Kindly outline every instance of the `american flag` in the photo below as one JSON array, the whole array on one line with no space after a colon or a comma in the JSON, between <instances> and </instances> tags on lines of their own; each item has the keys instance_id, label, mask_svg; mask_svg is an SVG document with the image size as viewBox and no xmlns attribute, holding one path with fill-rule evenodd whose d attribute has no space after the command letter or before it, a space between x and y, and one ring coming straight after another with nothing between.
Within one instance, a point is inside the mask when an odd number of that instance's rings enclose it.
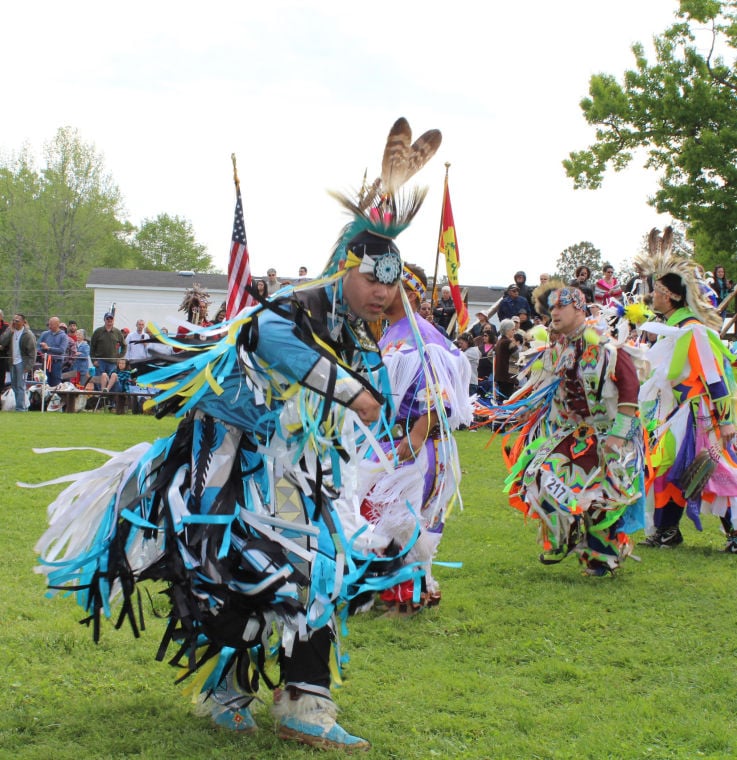
<instances>
[{"instance_id":1,"label":"american flag","mask_svg":"<svg viewBox=\"0 0 737 760\"><path fill-rule=\"evenodd\" d=\"M239 183L236 181L236 192L237 196L228 271L228 292L226 308L226 319L234 316L243 308L255 302L251 295L247 292L246 287L251 285L251 277L250 262L247 244L242 201Z\"/></svg>"}]
</instances>

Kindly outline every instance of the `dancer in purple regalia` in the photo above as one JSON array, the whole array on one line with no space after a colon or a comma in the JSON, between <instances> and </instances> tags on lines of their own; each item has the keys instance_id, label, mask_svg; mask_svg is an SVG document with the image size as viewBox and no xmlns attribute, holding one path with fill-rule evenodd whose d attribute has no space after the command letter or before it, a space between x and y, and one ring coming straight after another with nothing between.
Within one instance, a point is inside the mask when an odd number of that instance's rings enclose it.
<instances>
[{"instance_id":1,"label":"dancer in purple regalia","mask_svg":"<svg viewBox=\"0 0 737 760\"><path fill-rule=\"evenodd\" d=\"M431 571L431 563L437 551L446 516L459 496L460 471L457 450L451 431L471 422L472 410L468 393L470 366L463 353L417 313L426 289L426 277L423 268L405 263L402 276L403 292L399 291L386 312L389 325L379 343L396 407L396 418L391 438L382 443L382 448L394 461L394 468L388 472L375 457L362 463L359 490L367 494L361 511L375 526L377 533L392 537L404 547L419 530L419 536L406 558L411 562L421 562L425 572L424 587L419 597L412 583L403 583L381 593L385 602L400 609L418 609L427 604L438 604L441 590Z\"/></svg>"}]
</instances>

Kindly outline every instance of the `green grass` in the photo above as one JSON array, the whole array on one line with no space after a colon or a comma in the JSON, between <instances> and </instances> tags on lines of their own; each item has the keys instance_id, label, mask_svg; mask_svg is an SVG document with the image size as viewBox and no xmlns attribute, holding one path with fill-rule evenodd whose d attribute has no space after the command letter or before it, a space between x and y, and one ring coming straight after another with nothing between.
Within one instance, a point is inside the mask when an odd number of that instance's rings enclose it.
<instances>
[{"instance_id":1,"label":"green grass","mask_svg":"<svg viewBox=\"0 0 737 760\"><path fill-rule=\"evenodd\" d=\"M617 578L583 578L574 559L546 568L536 560L535 525L507 506L500 488L504 473L496 440L487 449L487 434L463 432L458 437L464 472L465 511L452 514L441 547L441 560L462 560L463 569L437 568L444 595L441 606L409 619L387 619L374 612L352 619L345 647L350 656L346 685L335 693L344 726L373 742L372 758L613 758L731 758L737 750L733 719L737 679L732 585L737 574L737 558L720 554L723 543L716 519L706 518L704 534L684 525L686 544L674 550L641 550L642 562L628 561ZM33 446L89 445L117 449L170 432L175 423L145 417L72 414L1 414L2 438L0 565L0 757L66 760L84 758L315 758L315 751L275 739L265 707L255 711L261 732L245 739L213 728L206 719L195 717L174 682L175 670L153 660L164 624L147 610L147 628L140 639L107 623L99 646L92 642L91 631L78 623L83 614L71 598L45 599L43 577L33 574L35 542L45 528L45 507L62 486L33 490L17 489L15 480L35 482L101 464L105 457L88 451L32 455Z\"/></svg>"}]
</instances>

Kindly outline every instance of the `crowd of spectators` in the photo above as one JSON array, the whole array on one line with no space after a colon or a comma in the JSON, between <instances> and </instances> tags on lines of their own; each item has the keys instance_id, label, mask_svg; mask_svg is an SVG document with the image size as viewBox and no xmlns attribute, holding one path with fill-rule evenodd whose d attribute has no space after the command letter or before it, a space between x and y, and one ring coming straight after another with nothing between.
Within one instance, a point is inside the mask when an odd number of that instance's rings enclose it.
<instances>
[{"instance_id":1,"label":"crowd of spectators","mask_svg":"<svg viewBox=\"0 0 737 760\"><path fill-rule=\"evenodd\" d=\"M137 319L134 329L117 328L113 311L104 314L103 324L89 334L72 319L65 323L57 316L50 317L44 330L36 338L22 315L17 314L7 323L0 309L0 376L13 392L32 381L40 369L44 372L47 386L54 387L66 380L77 387L105 391L129 391L135 384L136 366L172 353L172 348L148 333L144 318ZM528 284L526 273L520 269L496 306L476 312L466 333L457 334L456 311L450 287L442 286L434 301L429 299L422 302L417 314L430 323L449 340L453 338L471 364L473 380L468 392L507 398L517 387L516 375L521 353L529 346L528 333L543 318L536 313L533 293L535 286ZM638 270L622 284L615 275L614 266L605 263L597 280L587 265L578 266L570 283L582 291L593 315L609 302L646 296L652 292L652 282ZM275 268L269 268L265 279L254 279L253 288L261 299L272 295L285 285L302 283L310 279L304 266L299 268L299 277L292 279L278 278ZM735 289L735 283L727 277L725 267L719 264L707 278L717 303L723 302ZM224 302L215 316L213 324L226 319ZM551 279L549 273L540 273L539 286L545 286ZM726 317L736 310L731 305L722 311ZM19 412L26 408L17 392ZM499 328L492 322L495 314Z\"/></svg>"},{"instance_id":2,"label":"crowd of spectators","mask_svg":"<svg viewBox=\"0 0 737 760\"><path fill-rule=\"evenodd\" d=\"M15 313L11 322L6 322L0 309L0 372L3 409L13 409L19 412L42 406L36 400L44 391L49 398L54 390L84 389L89 391L131 393L138 390L135 386L136 364L145 364L152 356L169 354L172 350L145 331L145 320L139 318L133 331L127 328L117 329L113 312L106 313L102 325L95 330L89 338L85 329L79 327L74 319L64 323L57 315L48 318L46 328L37 335L30 329L24 314Z\"/></svg>"},{"instance_id":3,"label":"crowd of spectators","mask_svg":"<svg viewBox=\"0 0 737 760\"><path fill-rule=\"evenodd\" d=\"M5 321L4 313L0 309L0 393L14 395L16 404L3 405L3 409L13 407L20 412L28 409L28 390L40 385L48 389L72 387L102 393L127 393L136 391L136 370L162 357L169 356L176 350L146 330L147 319L137 318L134 329L116 326L114 310L104 313L103 324L89 333L72 319L65 322L58 316L49 317L43 330L34 333L23 314L15 314L11 321ZM269 268L265 279L254 280L253 287L261 297L266 297L286 285L303 283L309 280L307 267L301 265L297 279L277 278L275 268ZM224 321L226 315L224 302L208 325ZM168 335L167 328L160 327L160 333Z\"/></svg>"}]
</instances>

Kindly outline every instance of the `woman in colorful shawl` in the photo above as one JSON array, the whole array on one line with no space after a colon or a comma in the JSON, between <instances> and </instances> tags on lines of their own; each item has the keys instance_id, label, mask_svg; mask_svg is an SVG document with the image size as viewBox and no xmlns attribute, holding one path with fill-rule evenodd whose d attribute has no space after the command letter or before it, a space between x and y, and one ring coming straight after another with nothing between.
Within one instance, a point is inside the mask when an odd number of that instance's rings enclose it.
<instances>
[{"instance_id":1,"label":"woman in colorful shawl","mask_svg":"<svg viewBox=\"0 0 737 760\"><path fill-rule=\"evenodd\" d=\"M606 262L603 269L603 277L596 281L594 293L594 300L602 306L606 306L612 301L619 301L622 297L623 293L618 281L614 276L614 268Z\"/></svg>"}]
</instances>

